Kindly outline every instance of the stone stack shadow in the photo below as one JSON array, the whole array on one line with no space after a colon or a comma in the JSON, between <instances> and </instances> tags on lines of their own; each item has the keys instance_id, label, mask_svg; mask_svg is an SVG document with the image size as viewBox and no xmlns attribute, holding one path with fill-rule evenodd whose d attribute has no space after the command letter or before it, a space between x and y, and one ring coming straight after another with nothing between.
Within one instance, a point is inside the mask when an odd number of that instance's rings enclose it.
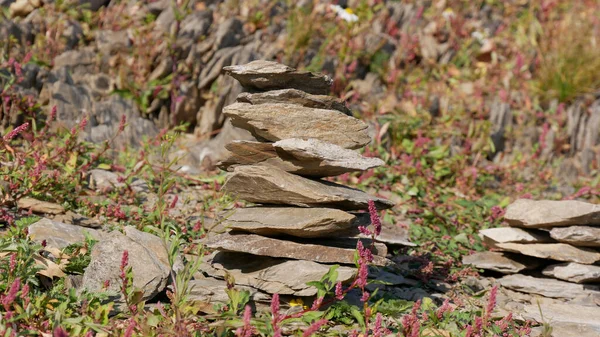
<instances>
[{"instance_id":1,"label":"stone stack shadow","mask_svg":"<svg viewBox=\"0 0 600 337\"><path fill-rule=\"evenodd\" d=\"M224 72L238 80L247 91L239 95L235 103L224 108L224 112L234 126L249 131L257 141L233 141L226 146L231 155L219 164L220 169L230 171L222 190L239 200L250 202L256 206L235 209L223 217L225 232L208 238L205 245L216 252L207 257L201 268L205 279L196 280L196 285L209 287L215 279L234 278L236 285L250 289L254 300L260 300L265 293L295 296L315 296L318 290L305 283L320 280L333 264L339 264L338 281L345 282L352 280L355 273L355 249L359 238L367 246L372 246L375 266L386 266L392 262L387 258L387 246L380 242L373 242L359 233L358 226L369 226L368 201L372 200L378 210L392 208L393 202L323 179L351 172L358 172L384 165L381 159L364 157L354 150L367 146L371 139L367 131L368 125L354 117L342 102L327 95L333 81L327 76L300 71L275 62L256 61L243 65L225 67ZM396 245L404 242L389 242Z\"/></svg>"},{"instance_id":2,"label":"stone stack shadow","mask_svg":"<svg viewBox=\"0 0 600 337\"><path fill-rule=\"evenodd\" d=\"M590 298L600 304L600 205L572 200L559 201L519 199L507 207L505 218L510 227L496 228L481 230L480 235L492 251L482 252L464 257L463 262L479 268L505 274L497 281L505 288L546 297L570 300Z\"/></svg>"}]
</instances>

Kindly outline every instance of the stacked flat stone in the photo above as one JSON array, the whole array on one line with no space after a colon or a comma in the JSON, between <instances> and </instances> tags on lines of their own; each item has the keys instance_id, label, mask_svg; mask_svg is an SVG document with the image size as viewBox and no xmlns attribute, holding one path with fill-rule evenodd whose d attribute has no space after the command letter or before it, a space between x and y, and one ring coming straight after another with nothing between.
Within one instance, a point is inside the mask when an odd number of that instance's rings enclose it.
<instances>
[{"instance_id":1,"label":"stacked flat stone","mask_svg":"<svg viewBox=\"0 0 600 337\"><path fill-rule=\"evenodd\" d=\"M327 76L300 71L275 62L255 61L244 65L225 67L224 71L242 84L248 92L239 95L236 102L224 108L224 113L235 126L249 131L258 141L234 141L226 146L231 156L219 164L221 168L230 172L222 189L233 197L256 204L256 206L236 209L226 217L224 224L228 231L213 237L207 242L207 246L218 251L205 266L203 271L213 277L224 277L226 273L233 276L237 284L254 287L271 294L302 296L316 295L316 288L307 286L306 282L319 280L333 264L340 264L338 280L343 282L351 279L355 272L354 257L358 234L357 227L370 225L368 213L368 201L372 199L379 210L394 206L390 201L372 196L362 191L320 179L350 172L364 171L385 164L381 159L362 157L356 150L368 144L371 140L365 123L353 117L343 103L327 95L333 82ZM374 243L374 264L381 266L388 264L387 247L380 243Z\"/></svg>"},{"instance_id":2,"label":"stacked flat stone","mask_svg":"<svg viewBox=\"0 0 600 337\"><path fill-rule=\"evenodd\" d=\"M522 292L533 293L547 297L571 299L583 296L592 296L600 301L600 224L600 205L572 200L559 201L519 199L507 207L505 218L510 227L487 229L480 231L480 235L488 246L495 250L464 257L463 262L482 269L491 270L509 275L499 278L499 283L505 287Z\"/></svg>"}]
</instances>

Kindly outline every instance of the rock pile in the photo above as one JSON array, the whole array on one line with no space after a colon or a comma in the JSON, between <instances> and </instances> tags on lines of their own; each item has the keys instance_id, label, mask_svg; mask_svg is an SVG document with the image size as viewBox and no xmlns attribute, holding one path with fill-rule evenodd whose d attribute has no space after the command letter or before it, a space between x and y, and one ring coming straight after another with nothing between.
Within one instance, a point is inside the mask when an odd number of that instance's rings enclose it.
<instances>
[{"instance_id":1,"label":"rock pile","mask_svg":"<svg viewBox=\"0 0 600 337\"><path fill-rule=\"evenodd\" d=\"M350 172L363 171L385 164L381 159L363 157L354 150L367 145L370 140L366 124L352 116L343 103L325 95L329 92L332 81L327 76L298 71L278 63L265 61L256 61L243 65L224 67L225 72L238 80L247 91L239 95L236 102L224 108L224 114L229 117L233 125L249 131L258 141L234 141L226 146L230 153L229 157L220 163L221 168L230 172L223 188L228 194L258 205L234 210L224 221L227 232L209 238L206 246L216 250L201 267L203 272L209 276L223 279L227 273L235 278L236 285L250 286L271 294L302 296L314 296L317 288L307 286L306 282L319 280L328 270L331 264L340 264L338 280L343 282L351 279L354 274L354 254L359 234L357 229L370 223L369 214L362 211L368 210L368 201L372 200L378 209L392 208L393 203L387 200L371 196L365 192L320 179ZM373 246L374 264L384 266L389 264L386 245L375 241ZM211 285L207 279L201 282Z\"/></svg>"},{"instance_id":2,"label":"rock pile","mask_svg":"<svg viewBox=\"0 0 600 337\"><path fill-rule=\"evenodd\" d=\"M557 201L520 199L509 205L504 218L510 227L480 230L481 237L494 251L479 253L465 257L463 262L482 269L492 270L507 275L497 280L503 287L521 292L540 295L546 297L572 300L586 298L591 298L593 303L600 305L600 233L600 206L584 202L571 200Z\"/></svg>"}]
</instances>

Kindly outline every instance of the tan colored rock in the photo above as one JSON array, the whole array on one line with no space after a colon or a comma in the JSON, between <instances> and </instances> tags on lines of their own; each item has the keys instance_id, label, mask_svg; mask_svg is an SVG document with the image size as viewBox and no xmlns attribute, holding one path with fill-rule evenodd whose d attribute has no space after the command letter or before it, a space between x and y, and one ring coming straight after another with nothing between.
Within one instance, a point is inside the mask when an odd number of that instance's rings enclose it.
<instances>
[{"instance_id":1,"label":"tan colored rock","mask_svg":"<svg viewBox=\"0 0 600 337\"><path fill-rule=\"evenodd\" d=\"M547 297L556 298L572 299L588 295L588 294L599 293L600 287L597 286L583 285L566 282L553 279L539 278L518 274L508 275L498 279L498 283L504 287L513 290L526 293L539 295Z\"/></svg>"},{"instance_id":2,"label":"tan colored rock","mask_svg":"<svg viewBox=\"0 0 600 337\"><path fill-rule=\"evenodd\" d=\"M497 252L486 251L482 252L477 252L471 255L464 256L461 263L468 265L473 265L475 268L496 271L505 274L514 274L527 269L531 269L536 267L540 264L530 258L513 258L508 254Z\"/></svg>"},{"instance_id":3,"label":"tan colored rock","mask_svg":"<svg viewBox=\"0 0 600 337\"><path fill-rule=\"evenodd\" d=\"M43 214L60 214L65 212L64 207L58 204L50 202L43 201L28 197L25 197L18 200L17 204L19 208L24 209L30 210L34 213Z\"/></svg>"},{"instance_id":4,"label":"tan colored rock","mask_svg":"<svg viewBox=\"0 0 600 337\"><path fill-rule=\"evenodd\" d=\"M329 94L333 80L327 76L308 72L298 71L294 68L272 61L257 60L243 65L228 66L223 68L224 72L239 81L243 87L258 90L290 89L289 88L301 90L313 94Z\"/></svg>"},{"instance_id":5,"label":"tan colored rock","mask_svg":"<svg viewBox=\"0 0 600 337\"><path fill-rule=\"evenodd\" d=\"M34 10L42 5L41 0L18 0L10 4L9 9L9 13L10 17L24 17L31 13Z\"/></svg>"},{"instance_id":6,"label":"tan colored rock","mask_svg":"<svg viewBox=\"0 0 600 337\"><path fill-rule=\"evenodd\" d=\"M268 143L245 141L235 141L225 146L231 153L230 157L219 164L220 169L231 171L238 165L268 165L277 167L284 171L305 176L318 177L335 176L350 172L363 171L386 164L381 159L364 157L355 151L343 148L339 146L314 139L286 139L272 144Z\"/></svg>"},{"instance_id":7,"label":"tan colored rock","mask_svg":"<svg viewBox=\"0 0 600 337\"><path fill-rule=\"evenodd\" d=\"M554 327L558 323L567 323L571 325L568 329L560 328L553 332L552 336L561 337L579 336L577 337L600 336L600 330L600 307L586 306L555 301L550 303L545 303L541 307L534 303L524 306L523 312L519 315L526 319L533 320L542 323L548 323ZM564 334L560 331L569 331L571 334ZM592 333L596 330L596 334Z\"/></svg>"},{"instance_id":8,"label":"tan colored rock","mask_svg":"<svg viewBox=\"0 0 600 337\"><path fill-rule=\"evenodd\" d=\"M326 274L331 266L321 264L311 261L287 260L241 253L227 252L219 252L210 257L200 266L201 270L211 276L219 278L225 278L227 273L235 279L236 284L253 287L271 294L302 296L313 296L317 294L317 289L306 284L307 282L318 281ZM338 281L345 282L351 279L356 272L355 268L340 266L338 270Z\"/></svg>"},{"instance_id":9,"label":"tan colored rock","mask_svg":"<svg viewBox=\"0 0 600 337\"><path fill-rule=\"evenodd\" d=\"M545 268L542 273L547 276L571 282L580 283L585 283L600 282L600 266L579 264L580 263L564 263L560 264L552 265Z\"/></svg>"},{"instance_id":10,"label":"tan colored rock","mask_svg":"<svg viewBox=\"0 0 600 337\"><path fill-rule=\"evenodd\" d=\"M556 240L562 242L570 244L575 246L590 247L600 247L600 227L578 226L571 226L569 227L557 228L553 228L550 232L550 236Z\"/></svg>"},{"instance_id":11,"label":"tan colored rock","mask_svg":"<svg viewBox=\"0 0 600 337\"><path fill-rule=\"evenodd\" d=\"M253 234L240 234L234 235L226 233L214 237L205 244L208 248L231 252L239 252L262 256L300 260L305 260L323 263L336 263L353 265L355 249L348 249L296 242L264 237ZM391 262L383 257L374 255L373 265L382 266L387 265Z\"/></svg>"},{"instance_id":12,"label":"tan colored rock","mask_svg":"<svg viewBox=\"0 0 600 337\"><path fill-rule=\"evenodd\" d=\"M295 104L307 107L320 109L335 110L342 112L347 115L352 116L351 112L344 103L333 97L325 95L312 95L296 89L282 89L256 93L241 93L237 98L237 102L248 103L255 105L269 103L282 103Z\"/></svg>"},{"instance_id":13,"label":"tan colored rock","mask_svg":"<svg viewBox=\"0 0 600 337\"><path fill-rule=\"evenodd\" d=\"M585 264L592 264L600 260L600 252L590 249L576 247L566 244L559 243L553 244L526 244L505 243L501 244L497 244L496 248L511 252L519 253L524 255L561 261L570 262L575 262Z\"/></svg>"},{"instance_id":14,"label":"tan colored rock","mask_svg":"<svg viewBox=\"0 0 600 337\"><path fill-rule=\"evenodd\" d=\"M98 240L103 236L102 232L90 228L86 228L74 225L67 224L44 218L30 225L28 229L28 235L31 240L40 243L44 241L46 242L48 246L61 249L73 244L80 243L84 243L87 235L96 240Z\"/></svg>"},{"instance_id":15,"label":"tan colored rock","mask_svg":"<svg viewBox=\"0 0 600 337\"><path fill-rule=\"evenodd\" d=\"M574 200L564 200L560 201L542 200L537 201L528 199L518 199L507 207L504 217L507 222L512 226L518 227L537 228L577 225L600 225L600 205L593 204Z\"/></svg>"},{"instance_id":16,"label":"tan colored rock","mask_svg":"<svg viewBox=\"0 0 600 337\"><path fill-rule=\"evenodd\" d=\"M368 125L353 117L348 116L341 112L334 110L319 109L284 103L272 103L256 105L238 102L224 108L223 113L230 118L233 125L251 132L253 136L270 141L277 141L290 138L314 138L350 149L358 149L370 143L371 139L367 131Z\"/></svg>"},{"instance_id":17,"label":"tan colored rock","mask_svg":"<svg viewBox=\"0 0 600 337\"><path fill-rule=\"evenodd\" d=\"M222 190L244 200L255 203L266 204L283 204L304 207L333 207L348 210L366 210L368 206L368 200L373 200L378 209L385 209L393 207L393 203L387 200L371 196L361 191L333 183L309 179L294 175L273 167L261 166L239 166L227 179Z\"/></svg>"},{"instance_id":18,"label":"tan colored rock","mask_svg":"<svg viewBox=\"0 0 600 337\"><path fill-rule=\"evenodd\" d=\"M536 231L517 228L503 227L499 228L493 228L481 230L479 233L483 238L484 242L491 247L495 247L496 244L501 243L543 243L554 242L548 235L548 234L541 231Z\"/></svg>"},{"instance_id":19,"label":"tan colored rock","mask_svg":"<svg viewBox=\"0 0 600 337\"><path fill-rule=\"evenodd\" d=\"M254 207L236 209L234 213L226 219L226 226L233 230L247 232L267 236L289 235L291 236L309 238L326 236L352 226L355 216L340 210L327 208L305 208L283 207Z\"/></svg>"}]
</instances>

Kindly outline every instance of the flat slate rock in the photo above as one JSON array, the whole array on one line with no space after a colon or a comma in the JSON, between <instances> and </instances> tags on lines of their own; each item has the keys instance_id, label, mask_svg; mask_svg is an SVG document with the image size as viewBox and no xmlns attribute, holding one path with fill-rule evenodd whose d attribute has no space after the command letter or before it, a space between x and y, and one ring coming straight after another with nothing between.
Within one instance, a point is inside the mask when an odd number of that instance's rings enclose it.
<instances>
[{"instance_id":1,"label":"flat slate rock","mask_svg":"<svg viewBox=\"0 0 600 337\"><path fill-rule=\"evenodd\" d=\"M267 143L248 141L233 141L225 146L231 152L230 156L219 164L220 169L231 171L237 166L244 165L268 165L276 167L284 171L304 176L317 177L335 176L350 172L363 171L386 164L381 159L364 157L355 151L343 148L337 145L314 139L287 139L273 143Z\"/></svg>"},{"instance_id":2,"label":"flat slate rock","mask_svg":"<svg viewBox=\"0 0 600 337\"><path fill-rule=\"evenodd\" d=\"M67 224L44 218L30 225L28 229L28 235L31 240L40 243L44 241L46 242L48 246L61 249L76 243L84 243L87 235L96 240L99 240L103 235L103 233L97 230L74 225Z\"/></svg>"},{"instance_id":3,"label":"flat slate rock","mask_svg":"<svg viewBox=\"0 0 600 337\"><path fill-rule=\"evenodd\" d=\"M246 201L263 204L291 205L303 207L331 207L349 210L368 210L368 201L372 199L378 209L387 209L393 207L393 203L387 200L371 196L359 190L329 182L309 179L294 175L274 167L264 166L239 166L228 177L222 188L222 190Z\"/></svg>"},{"instance_id":4,"label":"flat slate rock","mask_svg":"<svg viewBox=\"0 0 600 337\"><path fill-rule=\"evenodd\" d=\"M544 275L567 281L578 283L587 283L600 282L600 266L579 264L580 263L564 263L560 264L552 265L546 267L542 272Z\"/></svg>"},{"instance_id":5,"label":"flat slate rock","mask_svg":"<svg viewBox=\"0 0 600 337\"><path fill-rule=\"evenodd\" d=\"M323 95L313 95L303 91L295 89L283 89L264 92L252 93L245 92L238 95L237 102L248 103L255 105L269 103L287 103L300 105L306 107L331 110L336 110L342 112L347 115L352 116L352 112L348 109L344 103L331 96Z\"/></svg>"},{"instance_id":6,"label":"flat slate rock","mask_svg":"<svg viewBox=\"0 0 600 337\"><path fill-rule=\"evenodd\" d=\"M267 236L273 236L288 235L298 237L308 238L323 237L347 228L351 226L356 217L353 215L337 209L325 208L270 207L253 207L249 208L241 208L237 209L225 220L226 226L232 230L240 231Z\"/></svg>"},{"instance_id":7,"label":"flat slate rock","mask_svg":"<svg viewBox=\"0 0 600 337\"><path fill-rule=\"evenodd\" d=\"M256 90L265 90L284 89L291 88L301 90L313 94L329 94L333 81L330 77L320 74L314 74L310 72L299 71L294 68L272 61L257 60L243 65L237 65L224 67L223 71L227 74L238 80L243 87Z\"/></svg>"},{"instance_id":8,"label":"flat slate rock","mask_svg":"<svg viewBox=\"0 0 600 337\"><path fill-rule=\"evenodd\" d=\"M270 103L255 105L237 102L224 108L223 113L230 118L233 126L247 130L258 139L262 139L275 142L283 139L296 138L313 138L338 145L348 149L358 149L370 143L371 139L367 130L369 126L360 120L336 110L319 109L284 103Z\"/></svg>"},{"instance_id":9,"label":"flat slate rock","mask_svg":"<svg viewBox=\"0 0 600 337\"><path fill-rule=\"evenodd\" d=\"M550 236L556 240L562 242L570 244L575 246L590 247L600 247L600 227L580 226L569 226L571 227L553 228L550 232Z\"/></svg>"},{"instance_id":10,"label":"flat slate rock","mask_svg":"<svg viewBox=\"0 0 600 337\"><path fill-rule=\"evenodd\" d=\"M206 243L207 248L216 249L222 251L247 253L260 256L266 256L270 257L312 261L322 263L336 263L354 265L354 259L355 249L349 249L325 246L312 244L298 243L291 241L265 237L253 234L234 234L224 233L214 237ZM390 264L389 260L380 256L374 255L373 265L384 266Z\"/></svg>"},{"instance_id":11,"label":"flat slate rock","mask_svg":"<svg viewBox=\"0 0 600 337\"><path fill-rule=\"evenodd\" d=\"M495 271L505 274L514 274L524 270L535 268L540 264L532 258L514 258L507 254L499 252L483 251L485 252L478 252L471 255L464 256L462 260L463 264L474 266L476 268Z\"/></svg>"},{"instance_id":12,"label":"flat slate rock","mask_svg":"<svg viewBox=\"0 0 600 337\"><path fill-rule=\"evenodd\" d=\"M44 214L60 214L65 212L64 206L54 203L40 200L28 197L24 197L17 201L17 206L22 209L26 209L32 211L33 213Z\"/></svg>"},{"instance_id":13,"label":"flat slate rock","mask_svg":"<svg viewBox=\"0 0 600 337\"><path fill-rule=\"evenodd\" d=\"M519 228L503 227L498 228L492 228L479 231L480 236L482 236L485 243L491 247L495 247L496 244L501 243L542 243L555 242L549 237L548 233L541 231L528 230Z\"/></svg>"},{"instance_id":14,"label":"flat slate rock","mask_svg":"<svg viewBox=\"0 0 600 337\"><path fill-rule=\"evenodd\" d=\"M518 199L507 207L504 218L511 226L533 228L541 228L576 225L600 225L600 205L593 204L574 200L564 200L560 201L542 200L537 201L528 199Z\"/></svg>"},{"instance_id":15,"label":"flat slate rock","mask_svg":"<svg viewBox=\"0 0 600 337\"><path fill-rule=\"evenodd\" d=\"M253 287L270 294L301 296L313 296L317 294L317 288L305 284L312 281L318 281L327 273L331 266L317 263L312 261L288 260L241 253L227 252L219 252L207 257L200 267L202 271L213 277L225 278L227 273L233 277L238 285ZM356 268L341 266L337 269L338 273L337 281L345 282L353 278L356 272Z\"/></svg>"},{"instance_id":16,"label":"flat slate rock","mask_svg":"<svg viewBox=\"0 0 600 337\"><path fill-rule=\"evenodd\" d=\"M545 297L556 298L573 299L595 293L599 293L600 287L598 286L584 285L561 281L553 279L539 278L518 274L508 275L498 279L498 283L504 287L516 291L531 294L537 294Z\"/></svg>"},{"instance_id":17,"label":"flat slate rock","mask_svg":"<svg viewBox=\"0 0 600 337\"><path fill-rule=\"evenodd\" d=\"M561 331L568 331L567 327L561 328L553 332L552 336L561 337L575 336L579 337L600 336L600 307L596 306L587 306L558 302L551 303L544 303L541 307L541 314L540 307L535 303L524 306L523 311L518 314L525 319L534 320L541 323L549 322L551 326L555 326L555 323L565 323L569 324L570 334L562 334ZM557 324L556 326L560 326L563 324ZM592 333L596 330L596 334Z\"/></svg>"},{"instance_id":18,"label":"flat slate rock","mask_svg":"<svg viewBox=\"0 0 600 337\"><path fill-rule=\"evenodd\" d=\"M189 281L189 301L207 303L207 308L212 314L215 311L209 309L213 307L215 303L229 303L230 301L227 291L227 282L223 280L210 277L205 277L201 278L196 278ZM238 285L236 288L243 291L248 291L250 298L253 302L270 302L271 298L269 295L261 292L257 289L248 286Z\"/></svg>"},{"instance_id":19,"label":"flat slate rock","mask_svg":"<svg viewBox=\"0 0 600 337\"><path fill-rule=\"evenodd\" d=\"M568 262L575 262L585 264L592 264L600 260L600 252L591 249L575 247L570 245L561 243L547 244L527 244L503 243L496 245L496 248L511 252L518 253L529 256Z\"/></svg>"}]
</instances>

